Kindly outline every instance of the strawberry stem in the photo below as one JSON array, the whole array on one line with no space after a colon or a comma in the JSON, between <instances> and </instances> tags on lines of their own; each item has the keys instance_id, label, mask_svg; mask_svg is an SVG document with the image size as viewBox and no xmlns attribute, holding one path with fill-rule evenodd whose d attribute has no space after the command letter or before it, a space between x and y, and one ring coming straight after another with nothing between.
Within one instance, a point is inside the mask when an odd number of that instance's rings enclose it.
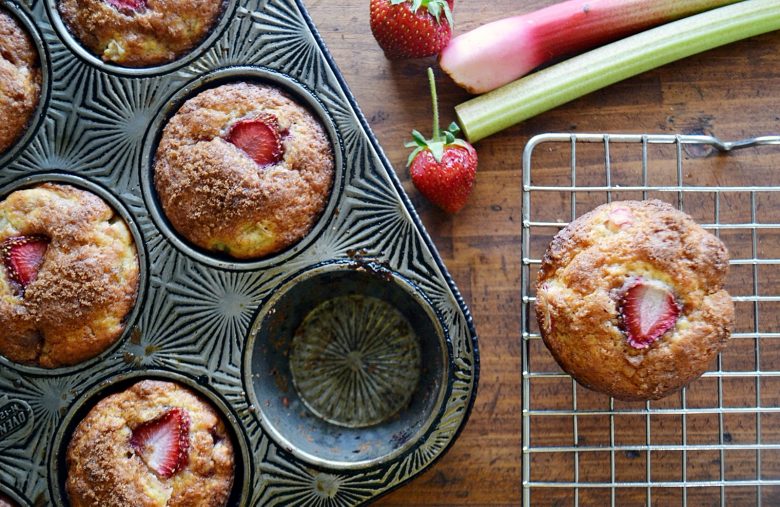
<instances>
[{"instance_id":1,"label":"strawberry stem","mask_svg":"<svg viewBox=\"0 0 780 507\"><path fill-rule=\"evenodd\" d=\"M434 142L441 142L441 135L439 121L439 114L437 93L434 72L430 66L427 70L431 94L433 113L433 132L432 134Z\"/></svg>"},{"instance_id":2,"label":"strawberry stem","mask_svg":"<svg viewBox=\"0 0 780 507\"><path fill-rule=\"evenodd\" d=\"M435 18L437 23L441 25L441 13L444 12L445 17L451 29L454 24L452 13L447 0L390 0L392 5L397 5L405 3L413 3L410 9L413 14L417 14L418 10L422 9L426 10L429 14Z\"/></svg>"},{"instance_id":3,"label":"strawberry stem","mask_svg":"<svg viewBox=\"0 0 780 507\"><path fill-rule=\"evenodd\" d=\"M460 131L460 127L454 122L442 133L440 126L438 100L434 73L430 66L427 70L431 94L433 113L433 134L430 140L426 139L421 133L416 130L412 131L413 142L404 143L407 148L415 148L410 154L407 161L407 166L410 166L412 162L421 151L429 150L437 162L441 162L446 147L454 146L468 148L468 143L456 137Z\"/></svg>"}]
</instances>

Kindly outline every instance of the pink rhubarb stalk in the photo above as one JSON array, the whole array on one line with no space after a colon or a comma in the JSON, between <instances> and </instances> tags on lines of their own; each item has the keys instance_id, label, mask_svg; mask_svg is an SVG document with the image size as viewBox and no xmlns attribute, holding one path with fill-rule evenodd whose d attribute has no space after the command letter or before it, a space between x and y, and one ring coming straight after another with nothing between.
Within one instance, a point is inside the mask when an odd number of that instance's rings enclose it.
<instances>
[{"instance_id":1,"label":"pink rhubarb stalk","mask_svg":"<svg viewBox=\"0 0 780 507\"><path fill-rule=\"evenodd\" d=\"M440 66L458 85L475 94L485 93L517 79L549 61L572 55L670 21L738 1L728 0L568 0L537 11L492 22L452 39L440 55Z\"/></svg>"}]
</instances>

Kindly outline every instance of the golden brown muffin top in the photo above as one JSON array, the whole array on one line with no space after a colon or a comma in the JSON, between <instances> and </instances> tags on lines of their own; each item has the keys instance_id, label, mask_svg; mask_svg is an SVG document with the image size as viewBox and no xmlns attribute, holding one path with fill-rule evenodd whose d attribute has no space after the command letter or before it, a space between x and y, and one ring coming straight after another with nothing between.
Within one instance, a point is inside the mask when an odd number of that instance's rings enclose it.
<instances>
[{"instance_id":1,"label":"golden brown muffin top","mask_svg":"<svg viewBox=\"0 0 780 507\"><path fill-rule=\"evenodd\" d=\"M41 81L40 65L38 59L38 54L29 36L15 18L0 8L0 119L0 154L6 151L21 135L28 125L39 100Z\"/></svg>"},{"instance_id":2,"label":"golden brown muffin top","mask_svg":"<svg viewBox=\"0 0 780 507\"><path fill-rule=\"evenodd\" d=\"M723 287L728 270L728 253L722 242L697 224L688 216L662 201L623 201L601 206L575 220L554 238L542 261L537 283L537 316L545 343L562 368L583 384L622 399L652 399L661 397L699 376L728 339L734 315L733 302ZM621 314L621 298L625 296L625 288L638 279L668 288L680 312L673 327L644 348L630 344L624 327L625 316Z\"/></svg>"},{"instance_id":3,"label":"golden brown muffin top","mask_svg":"<svg viewBox=\"0 0 780 507\"><path fill-rule=\"evenodd\" d=\"M66 457L68 473L66 487L72 507L222 507L228 502L234 479L234 450L224 423L212 406L190 390L174 382L151 380L143 380L123 391L109 396L98 402L76 428L68 448ZM189 444L186 465L169 478L161 477L149 468L132 444L133 432L143 424L161 417L172 408L183 409L189 418L188 432Z\"/></svg>"},{"instance_id":4,"label":"golden brown muffin top","mask_svg":"<svg viewBox=\"0 0 780 507\"><path fill-rule=\"evenodd\" d=\"M619 201L599 207L575 220L556 235L545 255L539 275L539 280L554 277L564 277L570 287L582 293L589 293L600 280L590 274L589 270L620 261L644 262L664 273L674 285L692 290L706 290L721 287L728 272L728 253L724 244L716 237L702 228L686 214L659 200L642 201ZM623 223L624 209L628 219L634 218L631 223Z\"/></svg>"},{"instance_id":5,"label":"golden brown muffin top","mask_svg":"<svg viewBox=\"0 0 780 507\"><path fill-rule=\"evenodd\" d=\"M186 102L167 124L157 150L155 166L155 185L166 215L176 230L194 244L206 249L225 252L236 258L257 258L280 250L300 240L312 227L324 208L329 196L334 176L333 150L322 126L307 110L275 87L244 83L234 83L207 90ZM282 135L283 156L279 162L262 168L246 153L225 139L236 122L270 114L278 121L278 128Z\"/></svg>"},{"instance_id":6,"label":"golden brown muffin top","mask_svg":"<svg viewBox=\"0 0 780 507\"><path fill-rule=\"evenodd\" d=\"M49 240L37 277L21 292L4 262L0 272L0 328L6 330L0 338L0 353L17 362L37 364L48 368L75 364L95 356L110 346L121 334L125 327L124 320L134 303L138 285L139 268L134 242L127 226L103 200L90 192L67 185L46 183L36 187L13 192L0 205L0 244L12 238L39 236Z\"/></svg>"},{"instance_id":7,"label":"golden brown muffin top","mask_svg":"<svg viewBox=\"0 0 780 507\"><path fill-rule=\"evenodd\" d=\"M82 44L103 60L131 67L139 67L163 64L174 60L189 51L202 41L213 27L223 10L223 0L59 0L58 8L66 24Z\"/></svg>"}]
</instances>

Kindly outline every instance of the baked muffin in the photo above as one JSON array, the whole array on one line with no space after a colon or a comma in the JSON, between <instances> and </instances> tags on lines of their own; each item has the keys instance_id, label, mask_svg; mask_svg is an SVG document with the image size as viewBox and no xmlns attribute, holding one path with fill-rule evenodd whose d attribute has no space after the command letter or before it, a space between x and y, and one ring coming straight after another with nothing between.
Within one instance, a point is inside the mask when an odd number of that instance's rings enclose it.
<instances>
[{"instance_id":1,"label":"baked muffin","mask_svg":"<svg viewBox=\"0 0 780 507\"><path fill-rule=\"evenodd\" d=\"M192 49L204 39L216 23L223 10L223 0L58 0L58 8L63 20L70 31L86 48L105 61L129 67L142 67L162 64L175 60Z\"/></svg>"},{"instance_id":2,"label":"baked muffin","mask_svg":"<svg viewBox=\"0 0 780 507\"><path fill-rule=\"evenodd\" d=\"M695 223L690 217L660 200L615 202L601 206L575 220L556 235L543 259L536 288L536 312L543 340L561 367L584 386L623 400L658 399L687 384L702 374L729 338L734 316L734 306L729 294L722 288L728 269L728 253L722 242Z\"/></svg>"},{"instance_id":3,"label":"baked muffin","mask_svg":"<svg viewBox=\"0 0 780 507\"><path fill-rule=\"evenodd\" d=\"M134 304L138 286L139 268L134 242L126 225L102 199L90 192L67 185L46 183L36 187L12 192L0 205L0 252L3 261L0 273L0 330L0 353L14 361L51 368L79 363L104 351L118 339L125 327L125 318Z\"/></svg>"},{"instance_id":4,"label":"baked muffin","mask_svg":"<svg viewBox=\"0 0 780 507\"><path fill-rule=\"evenodd\" d=\"M172 382L144 380L119 393L108 396L96 404L76 428L67 450L67 473L66 488L72 507L215 507L227 505L234 478L234 451L224 423L212 407L189 389Z\"/></svg>"},{"instance_id":5,"label":"baked muffin","mask_svg":"<svg viewBox=\"0 0 780 507\"><path fill-rule=\"evenodd\" d=\"M287 248L305 236L323 211L330 193L334 175L333 151L323 127L308 110L275 87L257 84L234 83L207 90L186 102L165 127L156 154L155 185L164 213L177 231L193 244L207 250L224 253L239 259L259 258Z\"/></svg>"},{"instance_id":6,"label":"baked muffin","mask_svg":"<svg viewBox=\"0 0 780 507\"><path fill-rule=\"evenodd\" d=\"M41 86L41 74L38 54L29 36L16 19L0 7L0 119L0 155L8 150L27 128L39 101Z\"/></svg>"}]
</instances>

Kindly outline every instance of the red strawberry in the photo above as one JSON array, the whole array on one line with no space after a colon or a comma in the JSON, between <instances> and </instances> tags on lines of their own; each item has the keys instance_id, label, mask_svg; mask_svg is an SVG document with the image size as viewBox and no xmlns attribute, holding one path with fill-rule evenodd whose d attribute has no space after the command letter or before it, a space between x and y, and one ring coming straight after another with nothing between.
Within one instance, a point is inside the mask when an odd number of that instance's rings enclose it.
<instances>
[{"instance_id":1,"label":"red strawberry","mask_svg":"<svg viewBox=\"0 0 780 507\"><path fill-rule=\"evenodd\" d=\"M674 296L667 286L659 282L638 278L632 282L624 292L620 306L623 327L630 345L638 349L646 348L674 326L680 313L680 308L676 302Z\"/></svg>"},{"instance_id":2,"label":"red strawberry","mask_svg":"<svg viewBox=\"0 0 780 507\"><path fill-rule=\"evenodd\" d=\"M27 286L35 280L45 255L49 242L48 238L37 235L12 237L6 240L0 246L4 265L10 279L18 285L22 296Z\"/></svg>"},{"instance_id":3,"label":"red strawberry","mask_svg":"<svg viewBox=\"0 0 780 507\"><path fill-rule=\"evenodd\" d=\"M146 9L147 5L146 0L105 0L108 4L117 9L124 12L131 11L138 12Z\"/></svg>"},{"instance_id":4,"label":"red strawberry","mask_svg":"<svg viewBox=\"0 0 780 507\"><path fill-rule=\"evenodd\" d=\"M283 149L277 118L271 115L264 115L255 118L238 121L230 130L227 140L250 156L258 165L263 166L274 164L280 161L283 155Z\"/></svg>"},{"instance_id":5,"label":"red strawberry","mask_svg":"<svg viewBox=\"0 0 780 507\"><path fill-rule=\"evenodd\" d=\"M189 434L190 420L186 411L180 408L172 408L156 419L142 424L134 429L130 441L131 446L146 464L150 468L162 478L170 478L183 467L187 464L189 452Z\"/></svg>"},{"instance_id":6,"label":"red strawberry","mask_svg":"<svg viewBox=\"0 0 780 507\"><path fill-rule=\"evenodd\" d=\"M370 0L370 25L374 36L388 59L421 58L436 55L449 43L453 26L452 11L454 0Z\"/></svg>"},{"instance_id":7,"label":"red strawberry","mask_svg":"<svg viewBox=\"0 0 780 507\"><path fill-rule=\"evenodd\" d=\"M454 122L444 133L439 128L438 106L433 71L429 68L428 73L433 103L434 117L434 127L433 138L428 140L416 130L411 131L414 141L405 145L416 148L410 155L408 161L412 181L418 190L428 199L447 212L456 213L465 205L474 185L478 159L476 151L468 142L454 137L460 130Z\"/></svg>"}]
</instances>

